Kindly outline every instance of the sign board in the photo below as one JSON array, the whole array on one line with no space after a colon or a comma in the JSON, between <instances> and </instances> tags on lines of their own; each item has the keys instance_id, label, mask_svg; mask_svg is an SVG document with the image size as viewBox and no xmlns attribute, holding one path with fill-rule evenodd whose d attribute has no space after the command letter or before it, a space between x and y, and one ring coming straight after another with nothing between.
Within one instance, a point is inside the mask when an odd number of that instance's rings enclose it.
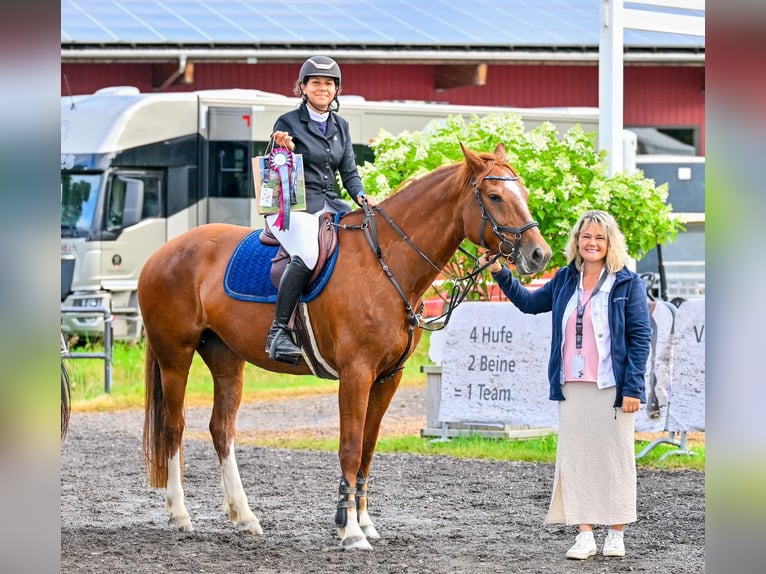
<instances>
[{"instance_id":1,"label":"sign board","mask_svg":"<svg viewBox=\"0 0 766 574\"><path fill-rule=\"evenodd\" d=\"M441 391L438 420L447 423L501 423L521 427L558 427L558 402L549 400L548 367L551 331L551 314L529 315L520 312L510 302L465 302L456 308L432 355L441 359ZM642 406L636 417L636 430L641 432L684 431L705 431L705 354L704 299L686 301L677 309L667 302L657 302L652 312L653 344L646 371L647 404Z\"/></svg>"},{"instance_id":2,"label":"sign board","mask_svg":"<svg viewBox=\"0 0 766 574\"><path fill-rule=\"evenodd\" d=\"M548 399L547 365L550 343L550 314L526 315L517 310L510 302L464 302L455 309L447 327L442 349L442 386L439 420L449 422L506 423L516 426L557 426L557 404Z\"/></svg>"},{"instance_id":3,"label":"sign board","mask_svg":"<svg viewBox=\"0 0 766 574\"><path fill-rule=\"evenodd\" d=\"M674 351L669 402L669 415L666 431L705 431L705 425L705 309L705 299L696 299L683 302L678 310L674 331Z\"/></svg>"}]
</instances>

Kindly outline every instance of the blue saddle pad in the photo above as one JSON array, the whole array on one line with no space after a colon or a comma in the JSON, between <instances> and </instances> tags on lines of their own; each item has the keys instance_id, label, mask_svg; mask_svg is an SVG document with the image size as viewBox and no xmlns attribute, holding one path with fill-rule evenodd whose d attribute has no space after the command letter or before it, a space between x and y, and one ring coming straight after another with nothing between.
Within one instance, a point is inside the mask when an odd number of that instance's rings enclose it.
<instances>
[{"instance_id":1,"label":"blue saddle pad","mask_svg":"<svg viewBox=\"0 0 766 574\"><path fill-rule=\"evenodd\" d=\"M259 240L263 229L256 229L243 238L235 249L228 263L224 277L224 290L227 295L238 300L266 303L275 303L278 289L271 283L270 270L272 264L271 260L277 253L278 247L265 245ZM304 302L308 302L315 298L322 290L331 276L337 259L338 245L316 279L307 286L300 299Z\"/></svg>"}]
</instances>

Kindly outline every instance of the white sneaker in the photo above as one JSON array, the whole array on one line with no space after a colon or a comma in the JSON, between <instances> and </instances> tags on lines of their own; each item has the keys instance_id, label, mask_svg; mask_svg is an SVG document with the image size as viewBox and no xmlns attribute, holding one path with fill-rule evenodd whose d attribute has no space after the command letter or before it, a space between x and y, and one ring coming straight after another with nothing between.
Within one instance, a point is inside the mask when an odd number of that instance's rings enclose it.
<instances>
[{"instance_id":1,"label":"white sneaker","mask_svg":"<svg viewBox=\"0 0 766 574\"><path fill-rule=\"evenodd\" d=\"M623 537L608 533L604 543L602 552L605 557L621 557L625 555L625 550Z\"/></svg>"},{"instance_id":2,"label":"white sneaker","mask_svg":"<svg viewBox=\"0 0 766 574\"><path fill-rule=\"evenodd\" d=\"M592 534L587 535L581 532L577 535L575 543L566 553L566 558L573 559L584 560L591 556L595 555L597 551L595 540Z\"/></svg>"}]
</instances>

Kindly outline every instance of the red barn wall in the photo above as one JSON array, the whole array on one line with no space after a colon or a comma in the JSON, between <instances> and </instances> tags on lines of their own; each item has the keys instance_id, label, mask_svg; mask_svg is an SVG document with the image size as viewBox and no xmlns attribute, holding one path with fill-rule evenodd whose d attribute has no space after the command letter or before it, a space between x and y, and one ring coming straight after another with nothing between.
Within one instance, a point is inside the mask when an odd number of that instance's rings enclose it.
<instances>
[{"instance_id":1,"label":"red barn wall","mask_svg":"<svg viewBox=\"0 0 766 574\"><path fill-rule=\"evenodd\" d=\"M395 64L341 63L344 93L360 95L369 100L419 100L478 105L498 105L523 107L598 106L598 65L488 65L485 85L444 90L434 89L435 64ZM626 66L624 73L624 125L641 126L699 128L702 152L704 156L705 121L704 106L704 67L654 66ZM188 91L201 89L250 88L291 95L299 66L295 64L225 64L196 62L194 66L194 82L188 85L176 84L167 91ZM106 64L91 64L66 63L61 66L62 94L87 94L105 86L130 85L147 92L153 91L153 65L144 63Z\"/></svg>"}]
</instances>

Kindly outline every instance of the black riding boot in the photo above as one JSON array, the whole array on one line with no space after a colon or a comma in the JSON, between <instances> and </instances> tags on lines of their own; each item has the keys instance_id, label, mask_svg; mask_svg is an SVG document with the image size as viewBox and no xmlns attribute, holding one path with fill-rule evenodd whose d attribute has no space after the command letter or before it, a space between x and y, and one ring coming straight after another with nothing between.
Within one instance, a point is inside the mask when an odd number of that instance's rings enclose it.
<instances>
[{"instance_id":1,"label":"black riding boot","mask_svg":"<svg viewBox=\"0 0 766 574\"><path fill-rule=\"evenodd\" d=\"M288 328L288 324L293 311L312 273L312 269L308 268L299 256L293 256L287 266L280 280L275 308L275 318L267 336L265 349L269 354L270 359L293 364L297 364L300 359L300 347L293 339L292 333Z\"/></svg>"}]
</instances>

